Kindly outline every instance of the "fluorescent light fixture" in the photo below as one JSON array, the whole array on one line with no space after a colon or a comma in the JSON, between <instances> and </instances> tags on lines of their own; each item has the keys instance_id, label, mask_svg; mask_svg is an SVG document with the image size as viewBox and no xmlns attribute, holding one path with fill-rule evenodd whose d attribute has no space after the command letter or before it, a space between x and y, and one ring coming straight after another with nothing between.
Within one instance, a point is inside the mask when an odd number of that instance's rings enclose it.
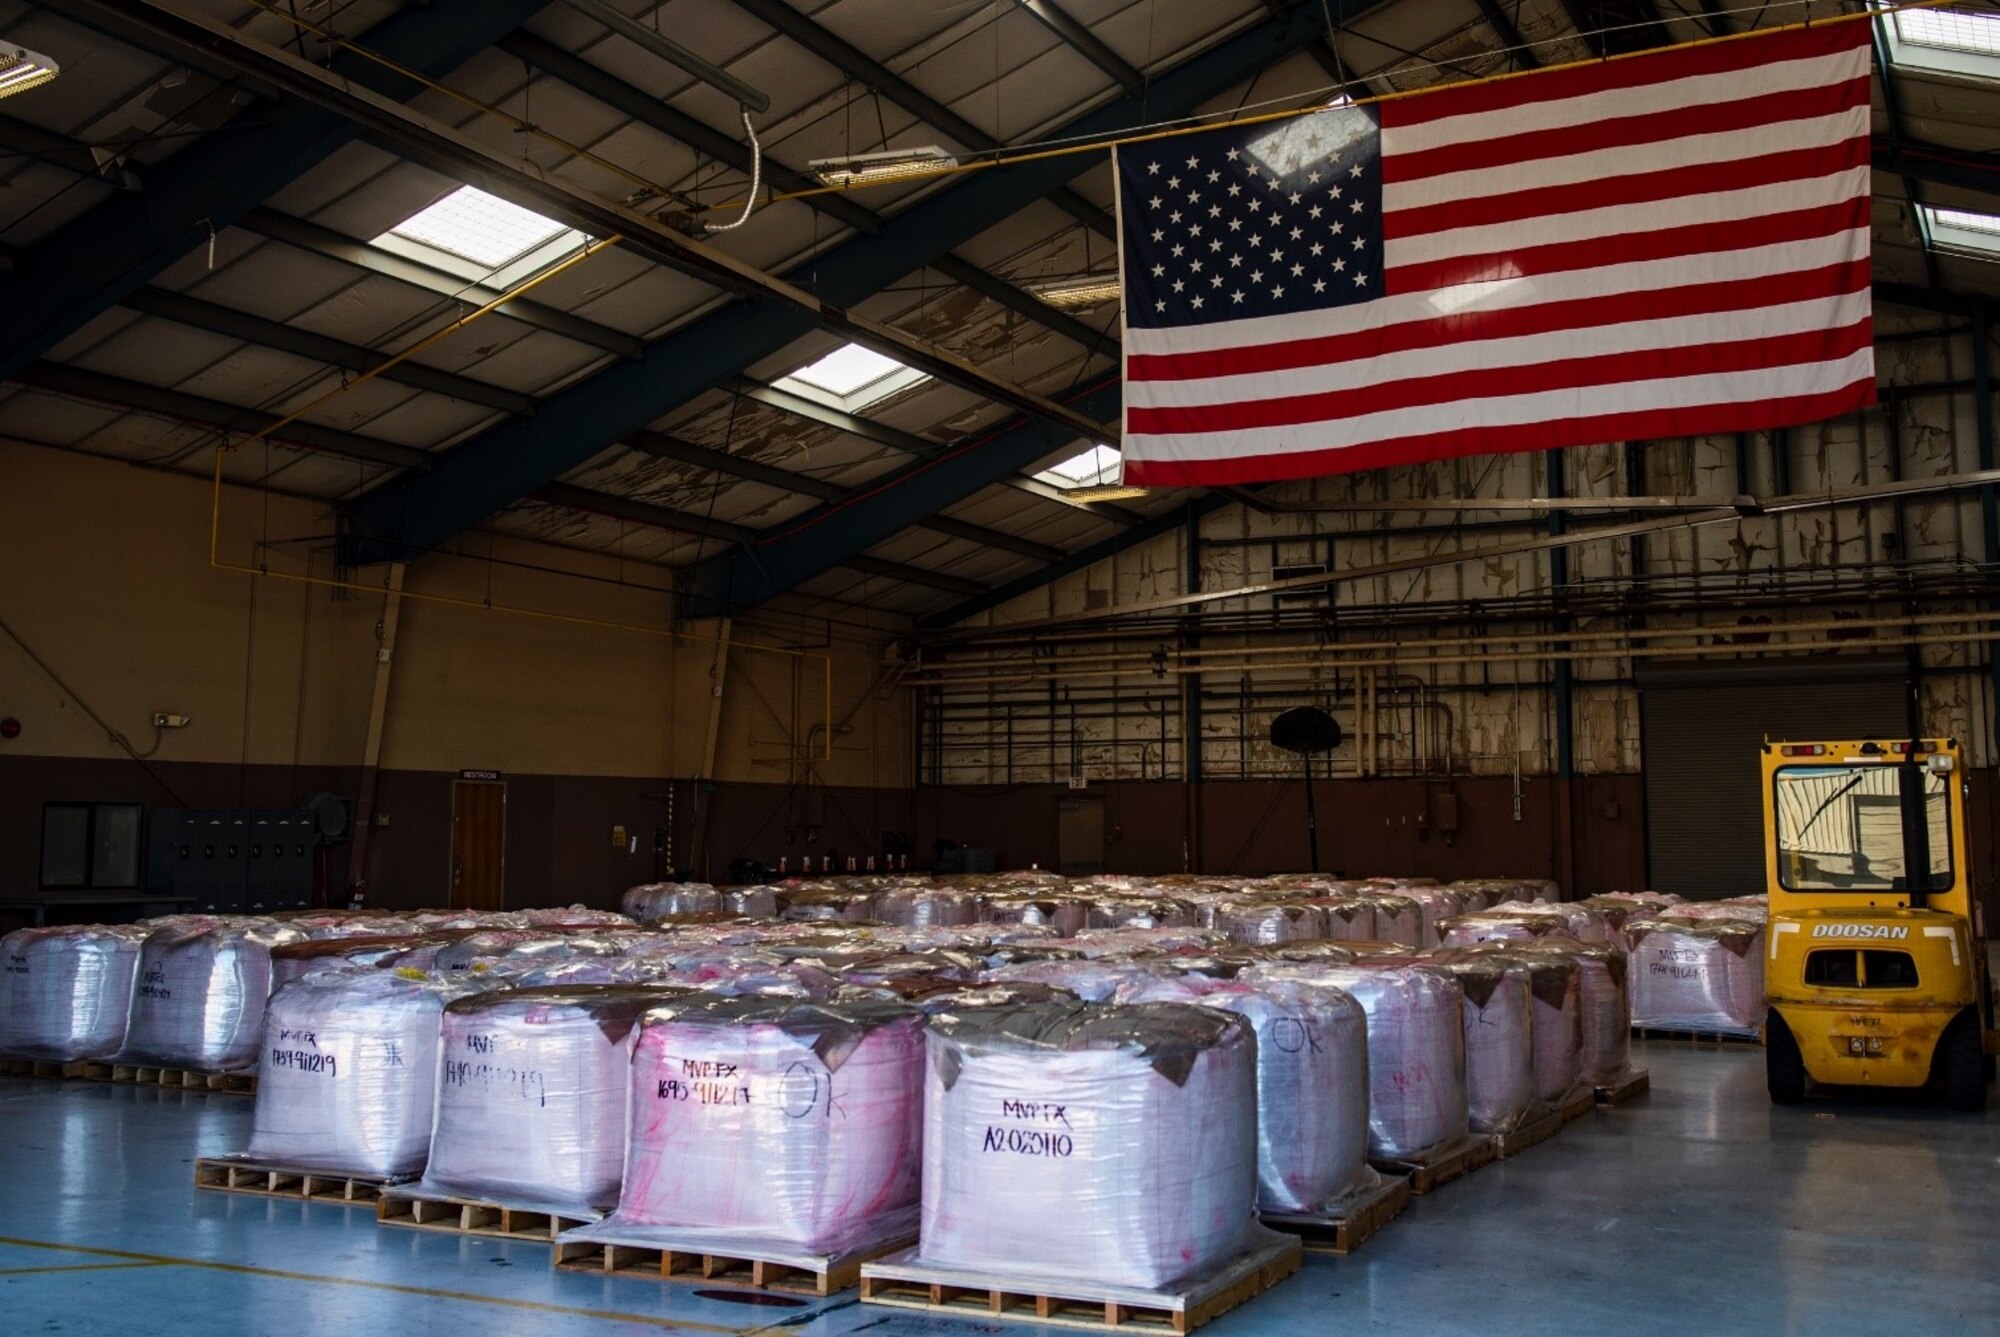
<instances>
[{"instance_id":1,"label":"fluorescent light fixture","mask_svg":"<svg viewBox=\"0 0 2000 1337\"><path fill-rule=\"evenodd\" d=\"M571 230L567 226L475 188L465 185L392 228L388 235L414 241L490 269L500 268Z\"/></svg>"},{"instance_id":2,"label":"fluorescent light fixture","mask_svg":"<svg viewBox=\"0 0 2000 1337\"><path fill-rule=\"evenodd\" d=\"M1949 9L1904 10L1893 15L1898 37L1908 44L1979 55L2000 56L2000 14Z\"/></svg>"},{"instance_id":3,"label":"fluorescent light fixture","mask_svg":"<svg viewBox=\"0 0 2000 1337\"><path fill-rule=\"evenodd\" d=\"M1094 306L1121 300L1121 282L1117 274L1083 274L1061 278L1029 283L1029 290L1042 302L1058 309L1069 310Z\"/></svg>"},{"instance_id":4,"label":"fluorescent light fixture","mask_svg":"<svg viewBox=\"0 0 2000 1337\"><path fill-rule=\"evenodd\" d=\"M840 188L849 188L929 175L958 165L957 160L940 146L931 145L913 148L885 150L809 161L808 168L823 184Z\"/></svg>"},{"instance_id":5,"label":"fluorescent light fixture","mask_svg":"<svg viewBox=\"0 0 2000 1337\"><path fill-rule=\"evenodd\" d=\"M927 374L860 345L851 342L774 382L774 386L853 414L886 397L930 379Z\"/></svg>"},{"instance_id":6,"label":"fluorescent light fixture","mask_svg":"<svg viewBox=\"0 0 2000 1337\"><path fill-rule=\"evenodd\" d=\"M1950 208L1919 206L1922 210L1926 231L1932 244L1937 247L1990 259L2000 259L2000 216Z\"/></svg>"},{"instance_id":7,"label":"fluorescent light fixture","mask_svg":"<svg viewBox=\"0 0 2000 1337\"><path fill-rule=\"evenodd\" d=\"M0 98L5 98L31 90L55 79L61 71L58 63L46 56L25 48L0 45Z\"/></svg>"},{"instance_id":8,"label":"fluorescent light fixture","mask_svg":"<svg viewBox=\"0 0 2000 1337\"><path fill-rule=\"evenodd\" d=\"M1097 443L1085 450L1035 474L1037 480L1060 488L1069 500L1087 502L1135 498L1148 495L1148 489L1124 485L1121 480L1122 460L1120 452L1107 444Z\"/></svg>"}]
</instances>

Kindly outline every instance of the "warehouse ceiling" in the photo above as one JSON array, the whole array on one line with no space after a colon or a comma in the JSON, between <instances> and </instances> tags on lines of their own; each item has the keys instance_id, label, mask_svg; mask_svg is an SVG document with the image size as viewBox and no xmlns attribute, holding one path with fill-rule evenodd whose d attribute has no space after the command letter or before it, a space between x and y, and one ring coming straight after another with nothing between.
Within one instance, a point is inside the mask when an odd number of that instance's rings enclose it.
<instances>
[{"instance_id":1,"label":"warehouse ceiling","mask_svg":"<svg viewBox=\"0 0 2000 1337\"><path fill-rule=\"evenodd\" d=\"M452 549L477 528L669 567L711 608L745 607L786 591L898 615L930 616L984 590L1171 524L1192 498L1176 491L1098 500L1058 467L1093 447L1076 418L1116 421L1117 302L1054 303L1050 287L1116 273L1111 172L1102 151L814 195L813 160L931 146L967 163L997 148L1093 138L1185 117L1383 93L1795 20L1802 5L1673 0L1202 0L689 0L608 2L769 100L749 118L762 153L762 194L746 222L700 243L740 264L718 278L663 219L734 220L750 183L752 156L737 97L697 78L582 0L300 0L75 0L59 5L0 0L0 34L62 63L62 78L0 105L0 227L19 317L5 323L0 435L206 477L223 442L228 480L328 501L344 519L355 561ZM1968 18L1963 50L1882 37L1891 77L1877 80L1877 281L1949 314L1958 295L2000 295L2000 265L1951 211L2000 214L2000 51L1980 53L2000 20ZM618 210L625 240L578 254L593 221ZM433 343L454 322L537 277L532 289ZM383 95L357 107L327 69ZM366 60L354 47L388 55L428 87ZM866 361L855 335L879 349L921 369Z\"/></svg>"}]
</instances>

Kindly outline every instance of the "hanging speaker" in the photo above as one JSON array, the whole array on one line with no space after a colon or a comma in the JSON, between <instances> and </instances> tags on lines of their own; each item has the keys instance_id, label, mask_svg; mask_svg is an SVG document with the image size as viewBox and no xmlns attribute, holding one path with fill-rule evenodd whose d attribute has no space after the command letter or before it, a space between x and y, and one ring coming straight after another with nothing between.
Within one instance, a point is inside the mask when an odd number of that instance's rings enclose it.
<instances>
[{"instance_id":1,"label":"hanging speaker","mask_svg":"<svg viewBox=\"0 0 2000 1337\"><path fill-rule=\"evenodd\" d=\"M1340 747L1344 737L1340 724L1326 712L1316 707L1302 706L1285 711L1276 717L1271 725L1270 740L1273 746L1303 756L1310 756L1333 751Z\"/></svg>"}]
</instances>

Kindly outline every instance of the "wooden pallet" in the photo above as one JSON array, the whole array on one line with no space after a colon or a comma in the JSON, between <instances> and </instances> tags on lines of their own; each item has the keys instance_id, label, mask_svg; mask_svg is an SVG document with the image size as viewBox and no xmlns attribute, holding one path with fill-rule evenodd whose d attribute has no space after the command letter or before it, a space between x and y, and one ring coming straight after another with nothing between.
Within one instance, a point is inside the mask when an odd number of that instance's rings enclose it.
<instances>
[{"instance_id":1,"label":"wooden pallet","mask_svg":"<svg viewBox=\"0 0 2000 1337\"><path fill-rule=\"evenodd\" d=\"M391 1188L384 1191L375 1202L377 1224L527 1242L550 1244L564 1231L593 1223L589 1219L512 1206L491 1201L428 1195L419 1196Z\"/></svg>"},{"instance_id":2,"label":"wooden pallet","mask_svg":"<svg viewBox=\"0 0 2000 1337\"><path fill-rule=\"evenodd\" d=\"M155 1085L164 1087L251 1095L255 1093L257 1079L255 1072L217 1072L148 1065L92 1062L86 1064L83 1076L88 1080L124 1084Z\"/></svg>"},{"instance_id":3,"label":"wooden pallet","mask_svg":"<svg viewBox=\"0 0 2000 1337\"><path fill-rule=\"evenodd\" d=\"M410 1180L415 1176L386 1177L302 1169L240 1158L199 1158L195 1163L196 1188L258 1196L373 1207L385 1189Z\"/></svg>"},{"instance_id":4,"label":"wooden pallet","mask_svg":"<svg viewBox=\"0 0 2000 1337\"><path fill-rule=\"evenodd\" d=\"M554 1266L562 1270L644 1278L664 1282L700 1284L720 1283L824 1298L858 1283L864 1263L907 1249L916 1242L914 1232L839 1256L815 1254L777 1245L760 1246L747 1240L728 1246L729 1252L709 1251L718 1242L691 1230L674 1247L641 1245L585 1237L593 1232L588 1228L558 1238L554 1247Z\"/></svg>"},{"instance_id":5,"label":"wooden pallet","mask_svg":"<svg viewBox=\"0 0 2000 1337\"><path fill-rule=\"evenodd\" d=\"M1669 1028L1635 1026L1632 1031L1633 1038L1637 1039L1691 1044L1700 1047L1761 1047L1763 1043L1762 1031L1703 1031Z\"/></svg>"},{"instance_id":6,"label":"wooden pallet","mask_svg":"<svg viewBox=\"0 0 2000 1337\"><path fill-rule=\"evenodd\" d=\"M1371 1162L1381 1173L1407 1176L1414 1194L1424 1195L1495 1160L1497 1154L1493 1139L1488 1135L1470 1134L1455 1142L1422 1157L1408 1160L1376 1159Z\"/></svg>"},{"instance_id":7,"label":"wooden pallet","mask_svg":"<svg viewBox=\"0 0 2000 1337\"><path fill-rule=\"evenodd\" d=\"M1589 1088L1580 1088L1557 1108L1556 1112L1565 1124L1594 1112L1596 1105L1594 1091Z\"/></svg>"},{"instance_id":8,"label":"wooden pallet","mask_svg":"<svg viewBox=\"0 0 2000 1337\"><path fill-rule=\"evenodd\" d=\"M925 1264L912 1249L864 1265L860 1281L862 1302L954 1315L1077 1328L1187 1334L1269 1289L1299 1270L1303 1250L1297 1237L1271 1234L1243 1254L1177 1290L1155 1291L1082 1282L1051 1282Z\"/></svg>"},{"instance_id":9,"label":"wooden pallet","mask_svg":"<svg viewBox=\"0 0 2000 1337\"><path fill-rule=\"evenodd\" d=\"M1348 1255L1404 1210L1412 1198L1409 1178L1399 1175L1383 1176L1379 1188L1350 1206L1338 1217L1283 1214L1264 1214L1261 1220L1270 1228L1299 1236L1306 1252Z\"/></svg>"},{"instance_id":10,"label":"wooden pallet","mask_svg":"<svg viewBox=\"0 0 2000 1337\"><path fill-rule=\"evenodd\" d=\"M1520 1154L1548 1140L1561 1131L1568 1121L1563 1109L1548 1110L1507 1132L1492 1135L1497 1159L1506 1159Z\"/></svg>"},{"instance_id":11,"label":"wooden pallet","mask_svg":"<svg viewBox=\"0 0 2000 1337\"><path fill-rule=\"evenodd\" d=\"M1616 1083L1594 1088L1594 1098L1598 1104L1608 1106L1620 1105L1648 1091L1650 1087L1649 1071L1645 1069L1636 1069L1630 1071Z\"/></svg>"},{"instance_id":12,"label":"wooden pallet","mask_svg":"<svg viewBox=\"0 0 2000 1337\"><path fill-rule=\"evenodd\" d=\"M65 1062L19 1059L0 1059L0 1076L27 1077L62 1080L76 1080L85 1078L90 1064L83 1060Z\"/></svg>"}]
</instances>

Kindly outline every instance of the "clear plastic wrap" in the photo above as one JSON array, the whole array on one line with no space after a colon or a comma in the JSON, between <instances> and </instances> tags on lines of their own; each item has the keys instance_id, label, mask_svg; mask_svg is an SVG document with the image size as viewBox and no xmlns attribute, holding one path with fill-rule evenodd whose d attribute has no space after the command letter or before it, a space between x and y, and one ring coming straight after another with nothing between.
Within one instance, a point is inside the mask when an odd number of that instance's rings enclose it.
<instances>
[{"instance_id":1,"label":"clear plastic wrap","mask_svg":"<svg viewBox=\"0 0 2000 1337\"><path fill-rule=\"evenodd\" d=\"M1268 980L1248 984L1186 974L1178 978L1129 981L1116 992L1117 1003L1180 1002L1223 1009L1241 1015L1255 1030L1258 1080L1258 1210L1263 1213L1322 1214L1380 1183L1368 1164L1369 1132L1368 1061L1365 1015L1358 1001L1335 987L1293 980Z\"/></svg>"},{"instance_id":2,"label":"clear plastic wrap","mask_svg":"<svg viewBox=\"0 0 2000 1337\"><path fill-rule=\"evenodd\" d=\"M1328 937L1325 909L1306 903L1265 900L1228 899L1211 904L1208 926L1238 943L1262 946L1295 941L1324 939Z\"/></svg>"},{"instance_id":3,"label":"clear plastic wrap","mask_svg":"<svg viewBox=\"0 0 2000 1337\"><path fill-rule=\"evenodd\" d=\"M909 929L929 929L965 926L979 922L982 909L979 896L968 892L936 888L896 887L882 892L875 898L874 917L883 923Z\"/></svg>"},{"instance_id":4,"label":"clear plastic wrap","mask_svg":"<svg viewBox=\"0 0 2000 1337\"><path fill-rule=\"evenodd\" d=\"M1108 958L1094 959L1024 961L989 969L982 977L982 981L996 984L1043 983L1066 989L1088 1002L1099 1003L1110 1001L1120 986L1134 979L1158 977L1158 968L1150 962Z\"/></svg>"},{"instance_id":5,"label":"clear plastic wrap","mask_svg":"<svg viewBox=\"0 0 2000 1337\"><path fill-rule=\"evenodd\" d=\"M635 926L633 920L618 912L591 908L579 903L566 906L528 908L520 912L530 927L578 930L630 928Z\"/></svg>"},{"instance_id":6,"label":"clear plastic wrap","mask_svg":"<svg viewBox=\"0 0 2000 1337\"><path fill-rule=\"evenodd\" d=\"M1086 927L1094 929L1150 929L1198 927L1198 916L1194 907L1185 902L1163 896L1100 897L1089 902L1086 909Z\"/></svg>"},{"instance_id":7,"label":"clear plastic wrap","mask_svg":"<svg viewBox=\"0 0 2000 1337\"><path fill-rule=\"evenodd\" d=\"M445 1007L440 1032L440 1082L428 1163L419 1191L451 1197L467 1197L575 1217L594 1218L617 1204L623 1164L630 1086L629 1059L640 1016L672 996L669 990L630 986L506 990L458 999Z\"/></svg>"},{"instance_id":8,"label":"clear plastic wrap","mask_svg":"<svg viewBox=\"0 0 2000 1337\"><path fill-rule=\"evenodd\" d=\"M768 885L720 888L723 911L754 919L777 919L785 908L788 898Z\"/></svg>"},{"instance_id":9,"label":"clear plastic wrap","mask_svg":"<svg viewBox=\"0 0 2000 1337\"><path fill-rule=\"evenodd\" d=\"M1584 1082L1594 1086L1613 1085L1630 1072L1630 1031L1632 1023L1628 982L1629 960L1627 953L1616 946L1547 940L1528 949L1537 952L1556 952L1576 962L1580 971L1581 1049L1581 1075Z\"/></svg>"},{"instance_id":10,"label":"clear plastic wrap","mask_svg":"<svg viewBox=\"0 0 2000 1337\"><path fill-rule=\"evenodd\" d=\"M985 922L998 925L1021 924L1052 927L1064 938L1072 937L1086 926L1089 902L1079 898L1055 895L1003 894L987 894L982 901L982 914Z\"/></svg>"},{"instance_id":11,"label":"clear plastic wrap","mask_svg":"<svg viewBox=\"0 0 2000 1337\"><path fill-rule=\"evenodd\" d=\"M1534 1063L1531 976L1525 964L1495 955L1449 949L1435 953L1429 961L1455 975L1462 989L1469 1129L1481 1133L1505 1133L1519 1126L1538 1105Z\"/></svg>"},{"instance_id":12,"label":"clear plastic wrap","mask_svg":"<svg viewBox=\"0 0 2000 1337\"><path fill-rule=\"evenodd\" d=\"M440 949L457 940L454 935L383 936L370 935L316 940L284 945L272 949L272 986L274 991L315 971L347 965L367 967L400 964L413 950L425 947Z\"/></svg>"},{"instance_id":13,"label":"clear plastic wrap","mask_svg":"<svg viewBox=\"0 0 2000 1337\"><path fill-rule=\"evenodd\" d=\"M124 1047L142 944L148 932L135 926L86 925L19 929L0 939L0 1056L59 1062L110 1057Z\"/></svg>"},{"instance_id":14,"label":"clear plastic wrap","mask_svg":"<svg viewBox=\"0 0 2000 1337\"><path fill-rule=\"evenodd\" d=\"M557 933L545 930L491 930L472 933L436 952L433 968L445 972L466 971L486 968L502 960L552 960L580 956L619 954L617 947L580 934Z\"/></svg>"},{"instance_id":15,"label":"clear plastic wrap","mask_svg":"<svg viewBox=\"0 0 2000 1337\"><path fill-rule=\"evenodd\" d=\"M859 890L790 891L781 914L782 919L797 921L836 921L850 923L874 922L876 896L871 892Z\"/></svg>"},{"instance_id":16,"label":"clear plastic wrap","mask_svg":"<svg viewBox=\"0 0 2000 1337\"><path fill-rule=\"evenodd\" d=\"M1515 950L1516 944L1493 942L1480 949L1498 959L1519 962L1529 969L1532 1004L1534 1065L1537 1099L1546 1104L1559 1104L1575 1092L1583 1077L1583 1037L1581 970L1576 960L1563 951L1527 945L1528 950Z\"/></svg>"},{"instance_id":17,"label":"clear plastic wrap","mask_svg":"<svg viewBox=\"0 0 2000 1337\"><path fill-rule=\"evenodd\" d=\"M1334 896L1313 898L1307 903L1321 907L1327 918L1326 936L1329 940L1368 942L1377 941L1375 904L1371 897L1357 895L1353 896Z\"/></svg>"},{"instance_id":18,"label":"clear plastic wrap","mask_svg":"<svg viewBox=\"0 0 2000 1337\"><path fill-rule=\"evenodd\" d=\"M924 1262L1048 1280L1069 1279L1158 1289L1200 1272L1239 1250L1250 1236L1257 1190L1256 1043L1244 1019L1215 1009L1169 1004L1081 1006L1040 1004L940 1014L932 1019L926 1077L921 1257Z\"/></svg>"},{"instance_id":19,"label":"clear plastic wrap","mask_svg":"<svg viewBox=\"0 0 2000 1337\"><path fill-rule=\"evenodd\" d=\"M266 921L245 920L213 927L197 924L150 933L142 946L125 1046L120 1056L128 1060L201 1071L227 1071L253 1067L257 1062L265 1008L272 989L272 947L306 941L304 932Z\"/></svg>"},{"instance_id":20,"label":"clear plastic wrap","mask_svg":"<svg viewBox=\"0 0 2000 1337\"><path fill-rule=\"evenodd\" d=\"M1442 921L1439 926L1442 946L1455 948L1471 947L1490 942L1532 942L1551 935L1566 935L1566 921L1559 916L1542 913L1489 909L1471 912Z\"/></svg>"},{"instance_id":21,"label":"clear plastic wrap","mask_svg":"<svg viewBox=\"0 0 2000 1337\"><path fill-rule=\"evenodd\" d=\"M913 1234L919 1197L924 1055L923 1014L901 1004L857 1001L840 1004L694 997L659 1008L646 1017L632 1059L632 1119L619 1209L601 1228L634 1242L647 1226L697 1228L707 1237L773 1243L834 1256Z\"/></svg>"},{"instance_id":22,"label":"clear plastic wrap","mask_svg":"<svg viewBox=\"0 0 2000 1337\"><path fill-rule=\"evenodd\" d=\"M1637 1027L1738 1035L1755 1034L1765 1016L1763 925L1740 920L1690 918L1679 915L1628 922L1627 930L1634 944L1629 979L1633 1025Z\"/></svg>"},{"instance_id":23,"label":"clear plastic wrap","mask_svg":"<svg viewBox=\"0 0 2000 1337\"><path fill-rule=\"evenodd\" d=\"M627 890L621 899L621 909L626 916L638 922L651 922L665 916L711 913L722 911L724 906L723 896L710 884L661 882L635 886Z\"/></svg>"},{"instance_id":24,"label":"clear plastic wrap","mask_svg":"<svg viewBox=\"0 0 2000 1337\"><path fill-rule=\"evenodd\" d=\"M1417 967L1316 964L1278 964L1256 967L1241 979L1304 979L1332 985L1351 994L1366 1012L1369 1054L1370 1154L1379 1159L1410 1160L1465 1136L1468 1125L1461 987L1447 972Z\"/></svg>"},{"instance_id":25,"label":"clear plastic wrap","mask_svg":"<svg viewBox=\"0 0 2000 1337\"><path fill-rule=\"evenodd\" d=\"M440 1020L446 1002L487 988L481 977L396 970L322 969L277 989L268 1006L248 1158L296 1168L397 1178L421 1172L428 1154L436 1102Z\"/></svg>"},{"instance_id":26,"label":"clear plastic wrap","mask_svg":"<svg viewBox=\"0 0 2000 1337\"><path fill-rule=\"evenodd\" d=\"M1368 897L1373 909L1373 934L1375 940L1418 949L1430 947L1429 919L1421 902L1407 894L1382 892Z\"/></svg>"}]
</instances>

